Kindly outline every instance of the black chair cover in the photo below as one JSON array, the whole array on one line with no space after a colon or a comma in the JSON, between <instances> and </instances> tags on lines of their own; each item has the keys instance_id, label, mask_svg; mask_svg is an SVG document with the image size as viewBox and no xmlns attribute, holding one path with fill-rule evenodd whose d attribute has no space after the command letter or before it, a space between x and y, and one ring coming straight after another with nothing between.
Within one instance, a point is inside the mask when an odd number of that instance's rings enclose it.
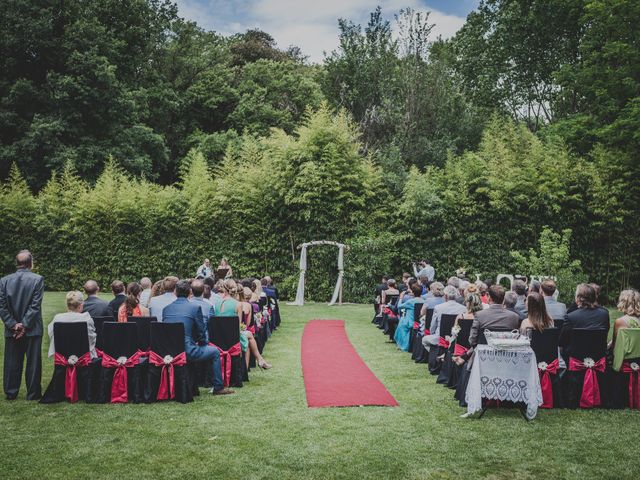
<instances>
[{"instance_id":1,"label":"black chair cover","mask_svg":"<svg viewBox=\"0 0 640 480\"><path fill-rule=\"evenodd\" d=\"M621 409L630 407L629 396L629 385L630 375L629 373L617 372L611 369L608 373L610 378L611 390L611 407ZM640 358L625 359L625 362L640 364Z\"/></svg>"},{"instance_id":2,"label":"black chair cover","mask_svg":"<svg viewBox=\"0 0 640 480\"><path fill-rule=\"evenodd\" d=\"M124 357L128 358L134 355L138 349L137 332L137 327L135 323L104 322L103 327L103 333L104 345L103 352L116 360L120 357ZM137 403L141 403L144 399L144 383L140 366L139 364L127 370L128 397L130 402ZM107 403L111 401L111 390L115 368L108 368L102 367L100 379L100 388L98 400L99 403Z\"/></svg>"},{"instance_id":3,"label":"black chair cover","mask_svg":"<svg viewBox=\"0 0 640 480\"><path fill-rule=\"evenodd\" d=\"M571 333L570 344L569 343L570 356L582 361L586 358L591 358L596 362L606 356L607 338L608 331L602 329L598 330L590 329L573 329ZM568 408L574 409L579 407L585 373L583 370L578 372L568 370L569 366L569 358L566 358L567 366L567 370L563 376L562 381L562 386L564 393L564 405ZM602 407L611 406L611 396L609 393L609 386L606 373L597 372L597 376L600 392Z\"/></svg>"},{"instance_id":4,"label":"black chair cover","mask_svg":"<svg viewBox=\"0 0 640 480\"><path fill-rule=\"evenodd\" d=\"M184 352L184 326L180 323L172 323L150 322L150 350L163 357L167 355L174 357ZM193 393L191 388L187 365L184 366L174 366L175 401L185 403L193 401ZM160 384L161 371L163 367L149 364L148 369L147 382L144 395L144 400L148 403L157 401L157 397Z\"/></svg>"},{"instance_id":5,"label":"black chair cover","mask_svg":"<svg viewBox=\"0 0 640 480\"><path fill-rule=\"evenodd\" d=\"M448 348L443 347L439 347L440 356L444 353L444 357L436 383L447 385L449 381L454 364L452 360L452 356L454 345L452 341ZM457 314L444 314L441 316L440 335L441 339L446 339L446 337L451 337L453 327L458 316Z\"/></svg>"},{"instance_id":6,"label":"black chair cover","mask_svg":"<svg viewBox=\"0 0 640 480\"><path fill-rule=\"evenodd\" d=\"M89 351L89 345L86 322L60 323L56 322L53 326L55 343L55 351L68 359L72 354L80 358ZM86 367L76 367L79 400L84 400L90 402L95 402L97 395L99 371L99 364L95 367L94 363ZM66 366L55 365L51 380L42 398L39 403L54 403L66 401L65 393ZM94 379L94 373L97 374Z\"/></svg>"},{"instance_id":7,"label":"black chair cover","mask_svg":"<svg viewBox=\"0 0 640 480\"><path fill-rule=\"evenodd\" d=\"M148 351L150 346L150 340L151 322L156 322L157 318L154 316L128 316L128 322L135 323L137 328L137 348L144 352Z\"/></svg>"},{"instance_id":8,"label":"black chair cover","mask_svg":"<svg viewBox=\"0 0 640 480\"><path fill-rule=\"evenodd\" d=\"M235 345L240 342L240 335L239 320L237 316L229 317L213 316L209 318L208 329L210 342L216 345L226 351ZM230 386L238 388L242 386L244 373L243 369L244 359L242 355L232 357Z\"/></svg>"},{"instance_id":9,"label":"black chair cover","mask_svg":"<svg viewBox=\"0 0 640 480\"><path fill-rule=\"evenodd\" d=\"M103 350L103 341L102 336L103 326L104 322L114 322L113 316L98 316L96 317L92 317L94 324L96 332L97 337L96 338L96 350Z\"/></svg>"},{"instance_id":10,"label":"black chair cover","mask_svg":"<svg viewBox=\"0 0 640 480\"><path fill-rule=\"evenodd\" d=\"M537 363L543 362L550 364L558 358L558 342L560 329L554 327L550 328L546 328L542 333L535 330L531 331L531 346L535 354ZM562 408L564 399L560 372L555 375L550 375L553 392L553 404L554 408Z\"/></svg>"},{"instance_id":11,"label":"black chair cover","mask_svg":"<svg viewBox=\"0 0 640 480\"><path fill-rule=\"evenodd\" d=\"M473 319L461 319L458 323L460 330L456 339L456 343L468 349L470 346L469 338L473 321ZM450 388L455 389L457 386L464 367L456 364L452 361L452 367L450 371L447 387Z\"/></svg>"},{"instance_id":12,"label":"black chair cover","mask_svg":"<svg viewBox=\"0 0 640 480\"><path fill-rule=\"evenodd\" d=\"M413 353L413 348L416 336L419 331L417 328L413 328L410 330L409 347L408 353ZM423 304L424 303L415 303L414 306L414 318L413 316L414 326L420 319L420 314Z\"/></svg>"}]
</instances>

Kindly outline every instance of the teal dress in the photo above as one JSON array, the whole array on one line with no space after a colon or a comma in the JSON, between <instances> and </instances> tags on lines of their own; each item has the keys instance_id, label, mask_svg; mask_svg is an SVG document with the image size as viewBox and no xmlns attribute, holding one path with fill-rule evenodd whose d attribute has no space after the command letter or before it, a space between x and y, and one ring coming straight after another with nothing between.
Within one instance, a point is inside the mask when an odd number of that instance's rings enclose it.
<instances>
[{"instance_id":1,"label":"teal dress","mask_svg":"<svg viewBox=\"0 0 640 480\"><path fill-rule=\"evenodd\" d=\"M394 339L399 348L405 351L409 351L410 336L410 332L413 327L414 321L414 308L416 303L422 303L422 298L420 297L416 298L412 297L405 302L397 304L399 309L405 309L400 319L394 335Z\"/></svg>"},{"instance_id":2,"label":"teal dress","mask_svg":"<svg viewBox=\"0 0 640 480\"><path fill-rule=\"evenodd\" d=\"M237 317L237 310L239 303L238 301L232 298L222 299L221 298L216 300L214 304L211 308L211 315L220 316L228 316ZM246 352L249 344L249 340L247 336L245 336L243 330L240 333L240 341L241 347L243 352Z\"/></svg>"}]
</instances>

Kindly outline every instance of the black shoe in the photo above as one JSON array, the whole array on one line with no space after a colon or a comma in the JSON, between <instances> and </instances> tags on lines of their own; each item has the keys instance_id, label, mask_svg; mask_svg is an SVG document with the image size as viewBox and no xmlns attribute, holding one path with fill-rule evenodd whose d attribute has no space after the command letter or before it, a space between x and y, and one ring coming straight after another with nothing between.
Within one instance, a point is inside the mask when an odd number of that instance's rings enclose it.
<instances>
[{"instance_id":1,"label":"black shoe","mask_svg":"<svg viewBox=\"0 0 640 480\"><path fill-rule=\"evenodd\" d=\"M14 396L6 395L6 400L10 401L15 400L17 399L17 395Z\"/></svg>"}]
</instances>

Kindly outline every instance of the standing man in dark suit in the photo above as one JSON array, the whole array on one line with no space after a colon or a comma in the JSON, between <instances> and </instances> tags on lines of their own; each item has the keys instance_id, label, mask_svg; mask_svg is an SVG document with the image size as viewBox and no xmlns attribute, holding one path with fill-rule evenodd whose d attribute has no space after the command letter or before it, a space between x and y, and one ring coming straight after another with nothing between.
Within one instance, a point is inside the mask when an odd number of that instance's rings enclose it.
<instances>
[{"instance_id":1,"label":"standing man in dark suit","mask_svg":"<svg viewBox=\"0 0 640 480\"><path fill-rule=\"evenodd\" d=\"M96 281L92 280L89 280L85 283L83 288L87 296L87 297L83 304L83 313L87 311L92 318L97 317L113 316L113 312L109 306L109 303L99 298L97 295L99 291L99 287Z\"/></svg>"},{"instance_id":2,"label":"standing man in dark suit","mask_svg":"<svg viewBox=\"0 0 640 480\"><path fill-rule=\"evenodd\" d=\"M504 288L499 285L493 285L488 289L489 299L489 308L476 312L475 318L473 322L469 339L472 348L476 346L479 332L483 329L500 328L519 329L519 317L517 313L507 310L503 305L505 294Z\"/></svg>"},{"instance_id":3,"label":"standing man in dark suit","mask_svg":"<svg viewBox=\"0 0 640 480\"><path fill-rule=\"evenodd\" d=\"M184 344L187 360L197 362L206 362L212 370L213 378L213 388L211 392L215 395L223 395L235 393L231 390L224 387L221 369L220 353L216 347L206 345L206 336L201 306L195 303L190 302L191 287L189 282L185 280L179 280L175 286L176 300L162 309L162 322L167 323L182 323L184 327Z\"/></svg>"},{"instance_id":4,"label":"standing man in dark suit","mask_svg":"<svg viewBox=\"0 0 640 480\"><path fill-rule=\"evenodd\" d=\"M115 321L117 321L118 313L119 308L124 302L126 298L125 290L125 286L123 282L119 280L114 280L111 284L111 288L113 293L115 297L108 305L111 310L113 316Z\"/></svg>"},{"instance_id":5,"label":"standing man in dark suit","mask_svg":"<svg viewBox=\"0 0 640 480\"><path fill-rule=\"evenodd\" d=\"M26 354L26 364L25 381L27 389L27 400L38 400L41 396L41 377L42 371L41 348L43 329L41 308L44 292L44 281L43 277L32 272L33 261L31 253L27 250L21 250L16 257L17 271L0 279L0 314L5 326L5 339L3 383L5 395L8 400L12 400L17 397L21 381L24 359Z\"/></svg>"}]
</instances>

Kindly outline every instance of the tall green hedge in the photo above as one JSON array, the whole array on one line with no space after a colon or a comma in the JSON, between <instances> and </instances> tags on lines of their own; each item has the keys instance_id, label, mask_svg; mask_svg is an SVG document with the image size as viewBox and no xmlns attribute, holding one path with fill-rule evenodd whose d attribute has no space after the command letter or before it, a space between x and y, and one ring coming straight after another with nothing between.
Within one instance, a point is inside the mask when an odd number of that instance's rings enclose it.
<instances>
[{"instance_id":1,"label":"tall green hedge","mask_svg":"<svg viewBox=\"0 0 640 480\"><path fill-rule=\"evenodd\" d=\"M70 166L50 179L46 187L34 196L15 167L0 191L0 256L4 273L12 271L15 252L25 247L34 251L38 271L45 276L48 289L78 288L86 278L95 278L104 286L117 277L127 282L145 275L156 279L168 274L192 276L203 258L228 257L238 276L274 275L285 297L293 297L297 281L298 245L305 241L323 239L341 241L351 246L345 258L345 301L365 301L382 273L401 274L414 259L427 256L435 266L439 277L448 278L459 266L486 278L502 272L561 276L563 296L569 296L583 269L591 280L602 283L611 295L638 279L638 240L624 229L637 223L632 211L622 207L624 188L615 183L616 174L608 167L606 151L591 159L576 158L558 140L537 138L525 128L497 118L490 122L478 151L450 157L443 168L428 167L425 171L410 170L401 198L394 197L383 169L361 153L357 130L345 114L334 114L325 106L309 113L293 136L276 129L266 139L245 135L229 145L223 162L212 172L202 154L193 150L183 161L180 183L165 187L124 174L111 159L94 186L81 181ZM317 246L309 251L308 298L328 301L335 281L337 249ZM554 271L513 271L543 267ZM573 235L558 236L564 229L572 229Z\"/></svg>"}]
</instances>

